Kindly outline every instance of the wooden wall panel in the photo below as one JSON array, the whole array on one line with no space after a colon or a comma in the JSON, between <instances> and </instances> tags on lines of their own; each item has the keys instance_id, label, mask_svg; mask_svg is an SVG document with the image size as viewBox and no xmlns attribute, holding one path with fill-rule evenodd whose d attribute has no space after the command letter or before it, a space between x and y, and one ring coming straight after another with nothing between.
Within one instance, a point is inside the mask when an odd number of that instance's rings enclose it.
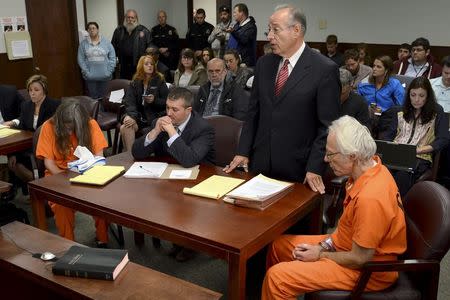
<instances>
[{"instance_id":1,"label":"wooden wall panel","mask_svg":"<svg viewBox=\"0 0 450 300\"><path fill-rule=\"evenodd\" d=\"M19 89L25 88L25 82L27 78L33 74L33 60L31 59L12 60L12 61L9 60L6 53L0 53L0 84L8 84L16 86Z\"/></svg>"}]
</instances>

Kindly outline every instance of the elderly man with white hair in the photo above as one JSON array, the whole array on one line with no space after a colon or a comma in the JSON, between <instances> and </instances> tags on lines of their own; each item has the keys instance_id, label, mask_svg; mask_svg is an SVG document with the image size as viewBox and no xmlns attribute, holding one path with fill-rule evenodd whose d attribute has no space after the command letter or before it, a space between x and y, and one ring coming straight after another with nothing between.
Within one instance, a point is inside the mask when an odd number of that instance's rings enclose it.
<instances>
[{"instance_id":1,"label":"elderly man with white hair","mask_svg":"<svg viewBox=\"0 0 450 300\"><path fill-rule=\"evenodd\" d=\"M359 269L365 262L394 260L406 250L406 225L400 197L395 182L388 169L382 165L380 158L375 155L376 145L367 128L351 117L343 116L331 124L327 138L326 151L324 159L338 176L348 175L349 179L346 186L346 196L344 202L344 210L336 229L331 235L304 236L284 235L273 242L266 257L268 270L262 288L262 299L294 299L297 295L318 290L352 290L360 274ZM395 282L398 274L394 272L388 273L373 273L367 285L367 290L372 291L385 289Z\"/></svg>"}]
</instances>

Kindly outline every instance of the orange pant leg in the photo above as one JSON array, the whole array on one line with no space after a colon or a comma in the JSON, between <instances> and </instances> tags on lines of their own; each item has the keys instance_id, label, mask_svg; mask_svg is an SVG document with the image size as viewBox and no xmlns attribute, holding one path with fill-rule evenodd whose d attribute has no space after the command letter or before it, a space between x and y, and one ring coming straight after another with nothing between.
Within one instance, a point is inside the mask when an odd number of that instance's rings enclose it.
<instances>
[{"instance_id":1,"label":"orange pant leg","mask_svg":"<svg viewBox=\"0 0 450 300\"><path fill-rule=\"evenodd\" d=\"M93 216L93 217L95 221L96 232L96 236L97 240L102 242L107 243L108 241L108 228L109 224L106 220L99 217Z\"/></svg>"},{"instance_id":2,"label":"orange pant leg","mask_svg":"<svg viewBox=\"0 0 450 300\"><path fill-rule=\"evenodd\" d=\"M295 299L299 295L310 291L327 289L346 290L351 290L359 276L359 271L352 270L341 266L329 259L324 259L314 262L304 262L292 260L292 251L295 246L301 243L317 244L320 241L326 238L326 235L314 236L298 236L284 235L274 241L269 250L267 258L267 266L271 268L267 272L263 283L262 292L262 299Z\"/></svg>"},{"instance_id":3,"label":"orange pant leg","mask_svg":"<svg viewBox=\"0 0 450 300\"><path fill-rule=\"evenodd\" d=\"M73 241L74 239L74 216L75 212L73 209L48 201L49 204L54 214L55 222L60 236Z\"/></svg>"}]
</instances>

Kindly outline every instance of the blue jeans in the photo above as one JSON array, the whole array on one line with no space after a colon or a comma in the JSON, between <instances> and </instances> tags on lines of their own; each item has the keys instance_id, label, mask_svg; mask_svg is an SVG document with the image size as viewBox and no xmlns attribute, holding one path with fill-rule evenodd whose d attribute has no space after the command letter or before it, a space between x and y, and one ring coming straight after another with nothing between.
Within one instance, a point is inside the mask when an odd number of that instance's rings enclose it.
<instances>
[{"instance_id":1,"label":"blue jeans","mask_svg":"<svg viewBox=\"0 0 450 300\"><path fill-rule=\"evenodd\" d=\"M88 94L91 98L96 99L106 96L105 95L108 81L100 81L90 80L86 80L86 85L88 90Z\"/></svg>"}]
</instances>

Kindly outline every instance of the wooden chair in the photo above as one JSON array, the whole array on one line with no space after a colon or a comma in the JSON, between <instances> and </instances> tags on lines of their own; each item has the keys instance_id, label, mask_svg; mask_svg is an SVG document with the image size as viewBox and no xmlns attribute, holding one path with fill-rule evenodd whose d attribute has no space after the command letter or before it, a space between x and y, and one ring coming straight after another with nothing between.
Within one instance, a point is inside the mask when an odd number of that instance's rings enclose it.
<instances>
[{"instance_id":1,"label":"wooden chair","mask_svg":"<svg viewBox=\"0 0 450 300\"><path fill-rule=\"evenodd\" d=\"M365 264L361 270L361 274L352 291L318 291L304 295L306 300L368 299L375 300L398 299L412 300L427 299L432 300L437 298L439 279L440 262L450 247L450 192L444 187L434 182L426 181L415 184L406 196L403 202L407 229L407 250L397 261L372 261ZM373 272L399 272L399 278L390 288L377 292L364 292L365 287Z\"/></svg>"},{"instance_id":2,"label":"wooden chair","mask_svg":"<svg viewBox=\"0 0 450 300\"><path fill-rule=\"evenodd\" d=\"M231 162L237 150L239 143L240 136L243 124L243 122L228 116L222 115L218 115L214 116L204 117L215 130L215 155L216 165L223 167Z\"/></svg>"}]
</instances>

